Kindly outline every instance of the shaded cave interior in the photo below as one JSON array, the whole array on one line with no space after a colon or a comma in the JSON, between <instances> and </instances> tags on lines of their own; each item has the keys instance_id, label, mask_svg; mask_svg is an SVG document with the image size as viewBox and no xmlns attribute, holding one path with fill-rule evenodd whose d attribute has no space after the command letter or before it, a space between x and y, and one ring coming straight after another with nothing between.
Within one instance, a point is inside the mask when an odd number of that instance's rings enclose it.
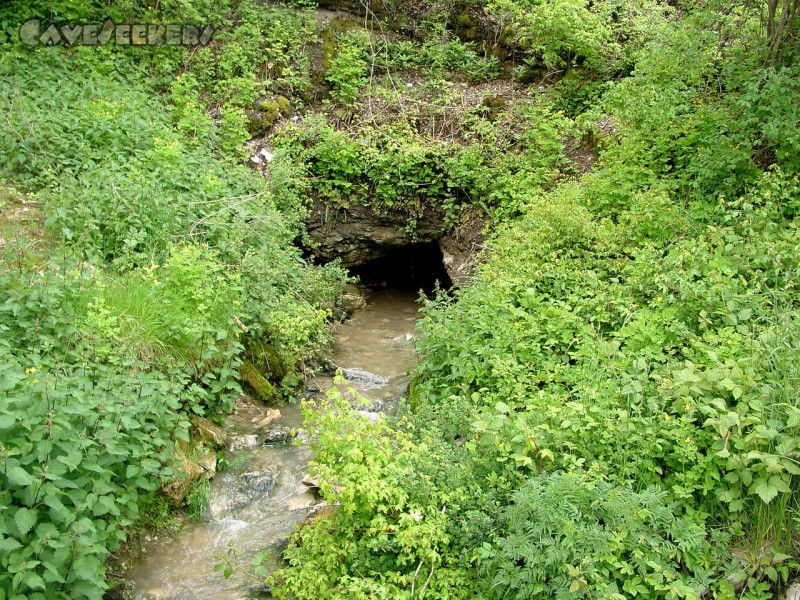
<instances>
[{"instance_id":1,"label":"shaded cave interior","mask_svg":"<svg viewBox=\"0 0 800 600\"><path fill-rule=\"evenodd\" d=\"M442 253L437 242L414 243L390 248L381 256L350 268L350 274L359 278L360 284L368 288L382 288L416 292L421 290L426 294L431 294L436 288L447 289L452 288L452 282L445 268Z\"/></svg>"}]
</instances>

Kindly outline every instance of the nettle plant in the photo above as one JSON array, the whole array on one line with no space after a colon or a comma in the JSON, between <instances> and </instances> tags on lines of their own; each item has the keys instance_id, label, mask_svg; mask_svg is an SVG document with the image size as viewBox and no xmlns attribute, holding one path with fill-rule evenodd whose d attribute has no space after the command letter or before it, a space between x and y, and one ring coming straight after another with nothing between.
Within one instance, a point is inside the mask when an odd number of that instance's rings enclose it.
<instances>
[{"instance_id":1,"label":"nettle plant","mask_svg":"<svg viewBox=\"0 0 800 600\"><path fill-rule=\"evenodd\" d=\"M84 299L93 284L90 277L65 267L20 266L0 274L3 292L0 312L0 436L0 595L5 598L101 598L104 590L104 559L125 537L124 529L139 519L139 509L145 499L159 488L162 481L175 476L170 464L176 439L188 440L188 421L182 412L192 385L180 367L161 373L147 363L132 357L121 357L119 361L97 359L96 348L109 347L114 338L98 339L113 332L110 313L96 309L95 326L89 325Z\"/></svg>"}]
</instances>

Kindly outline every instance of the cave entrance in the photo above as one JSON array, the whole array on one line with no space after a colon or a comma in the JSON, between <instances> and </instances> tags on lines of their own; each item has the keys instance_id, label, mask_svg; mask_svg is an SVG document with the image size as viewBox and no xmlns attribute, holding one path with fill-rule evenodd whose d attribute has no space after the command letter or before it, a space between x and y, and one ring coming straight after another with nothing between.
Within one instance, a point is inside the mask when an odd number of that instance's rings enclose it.
<instances>
[{"instance_id":1,"label":"cave entrance","mask_svg":"<svg viewBox=\"0 0 800 600\"><path fill-rule=\"evenodd\" d=\"M417 291L422 290L427 294L432 294L438 281L439 288L446 289L452 288L452 282L444 266L442 253L437 242L417 243L390 249L382 256L351 268L350 274L358 277L364 286L374 288L388 288L405 291Z\"/></svg>"}]
</instances>

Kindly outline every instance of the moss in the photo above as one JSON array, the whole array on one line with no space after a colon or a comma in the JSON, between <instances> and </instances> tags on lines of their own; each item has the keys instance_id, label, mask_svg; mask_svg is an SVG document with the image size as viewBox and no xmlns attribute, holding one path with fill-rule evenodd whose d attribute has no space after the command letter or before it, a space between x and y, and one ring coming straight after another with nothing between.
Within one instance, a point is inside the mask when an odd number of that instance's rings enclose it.
<instances>
[{"instance_id":1,"label":"moss","mask_svg":"<svg viewBox=\"0 0 800 600\"><path fill-rule=\"evenodd\" d=\"M277 120L281 113L280 106L278 102L273 100L265 100L259 104L259 112L264 116L265 120L271 120L273 124Z\"/></svg>"},{"instance_id":2,"label":"moss","mask_svg":"<svg viewBox=\"0 0 800 600\"><path fill-rule=\"evenodd\" d=\"M251 362L247 361L241 365L239 370L241 378L255 394L256 398L263 402L270 402L276 399L276 393L274 388L271 383L267 380Z\"/></svg>"},{"instance_id":3,"label":"moss","mask_svg":"<svg viewBox=\"0 0 800 600\"><path fill-rule=\"evenodd\" d=\"M249 344L246 353L251 363L262 373L268 373L272 374L275 381L283 378L292 373L294 369L284 361L276 349L264 342L260 341L254 341Z\"/></svg>"},{"instance_id":4,"label":"moss","mask_svg":"<svg viewBox=\"0 0 800 600\"><path fill-rule=\"evenodd\" d=\"M283 118L288 118L292 113L292 107L290 101L286 97L282 96L277 96L274 103L276 106L278 111Z\"/></svg>"},{"instance_id":5,"label":"moss","mask_svg":"<svg viewBox=\"0 0 800 600\"><path fill-rule=\"evenodd\" d=\"M456 35L463 41L477 41L480 36L478 24L475 20L467 11L462 11L456 18L453 29Z\"/></svg>"},{"instance_id":6,"label":"moss","mask_svg":"<svg viewBox=\"0 0 800 600\"><path fill-rule=\"evenodd\" d=\"M504 96L500 95L495 96L488 96L484 98L481 105L494 111L502 110L505 107L506 103Z\"/></svg>"},{"instance_id":7,"label":"moss","mask_svg":"<svg viewBox=\"0 0 800 600\"><path fill-rule=\"evenodd\" d=\"M273 125L277 122L280 117L289 117L292 113L292 107L290 102L285 96L278 96L274 99L267 99L259 103L254 111L249 114L248 129L249 133L255 137L265 135Z\"/></svg>"},{"instance_id":8,"label":"moss","mask_svg":"<svg viewBox=\"0 0 800 600\"><path fill-rule=\"evenodd\" d=\"M458 15L457 20L457 26L464 28L472 28L476 25L474 20L471 16L467 11L463 11Z\"/></svg>"},{"instance_id":9,"label":"moss","mask_svg":"<svg viewBox=\"0 0 800 600\"><path fill-rule=\"evenodd\" d=\"M489 120L493 120L502 112L506 105L506 101L503 95L498 95L494 96L487 96L482 100L481 105L483 109L483 113Z\"/></svg>"},{"instance_id":10,"label":"moss","mask_svg":"<svg viewBox=\"0 0 800 600\"><path fill-rule=\"evenodd\" d=\"M343 33L354 30L359 29L363 26L362 21L355 19L339 18L338 17L330 20L327 26L322 30L320 35L322 43L322 67L326 70L329 68L331 60L335 57L338 52L338 45L337 38Z\"/></svg>"}]
</instances>

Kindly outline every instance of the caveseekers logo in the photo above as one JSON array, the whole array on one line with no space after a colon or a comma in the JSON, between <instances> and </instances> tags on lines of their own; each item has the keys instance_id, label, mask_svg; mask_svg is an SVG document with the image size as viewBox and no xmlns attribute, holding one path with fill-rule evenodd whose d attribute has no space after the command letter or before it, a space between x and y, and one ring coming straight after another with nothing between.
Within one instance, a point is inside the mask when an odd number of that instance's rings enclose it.
<instances>
[{"instance_id":1,"label":"caveseekers logo","mask_svg":"<svg viewBox=\"0 0 800 600\"><path fill-rule=\"evenodd\" d=\"M62 45L71 46L77 44L88 46L104 45L113 41L116 45L149 46L169 45L174 46L206 46L213 39L214 27L208 26L201 29L193 25L177 24L164 25L150 24L115 24L110 19L101 24L66 24L52 23L45 27L39 19L32 19L22 25L19 32L20 41L29 46L51 46Z\"/></svg>"}]
</instances>

